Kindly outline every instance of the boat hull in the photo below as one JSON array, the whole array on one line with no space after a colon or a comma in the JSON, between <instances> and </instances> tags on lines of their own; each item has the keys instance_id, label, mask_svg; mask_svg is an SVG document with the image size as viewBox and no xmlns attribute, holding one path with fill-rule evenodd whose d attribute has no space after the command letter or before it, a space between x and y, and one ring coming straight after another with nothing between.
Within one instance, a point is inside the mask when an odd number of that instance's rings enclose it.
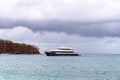
<instances>
[{"instance_id":1,"label":"boat hull","mask_svg":"<svg viewBox=\"0 0 120 80\"><path fill-rule=\"evenodd\" d=\"M64 54L60 53L62 54L57 54L53 52L52 53L46 52L44 53L48 56L81 56L78 54L70 54L68 53Z\"/></svg>"}]
</instances>

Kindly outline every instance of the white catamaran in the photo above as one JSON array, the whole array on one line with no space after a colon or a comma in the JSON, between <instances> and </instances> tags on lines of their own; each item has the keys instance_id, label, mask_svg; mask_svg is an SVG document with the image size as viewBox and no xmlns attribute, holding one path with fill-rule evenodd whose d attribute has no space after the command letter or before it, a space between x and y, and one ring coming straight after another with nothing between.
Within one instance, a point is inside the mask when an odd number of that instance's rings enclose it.
<instances>
[{"instance_id":1,"label":"white catamaran","mask_svg":"<svg viewBox=\"0 0 120 80\"><path fill-rule=\"evenodd\" d=\"M79 56L79 55L75 50L75 49L69 47L65 47L61 46L63 47L57 47L59 48L55 50L45 51L45 54L48 56Z\"/></svg>"}]
</instances>

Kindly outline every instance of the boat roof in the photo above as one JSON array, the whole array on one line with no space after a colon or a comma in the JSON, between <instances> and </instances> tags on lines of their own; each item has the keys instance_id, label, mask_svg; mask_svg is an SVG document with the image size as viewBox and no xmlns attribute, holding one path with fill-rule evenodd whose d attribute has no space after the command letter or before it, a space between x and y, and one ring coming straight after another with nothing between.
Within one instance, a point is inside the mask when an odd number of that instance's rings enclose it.
<instances>
[{"instance_id":1,"label":"boat roof","mask_svg":"<svg viewBox=\"0 0 120 80\"><path fill-rule=\"evenodd\" d=\"M73 50L73 48L69 47L58 47L58 49L68 49Z\"/></svg>"}]
</instances>

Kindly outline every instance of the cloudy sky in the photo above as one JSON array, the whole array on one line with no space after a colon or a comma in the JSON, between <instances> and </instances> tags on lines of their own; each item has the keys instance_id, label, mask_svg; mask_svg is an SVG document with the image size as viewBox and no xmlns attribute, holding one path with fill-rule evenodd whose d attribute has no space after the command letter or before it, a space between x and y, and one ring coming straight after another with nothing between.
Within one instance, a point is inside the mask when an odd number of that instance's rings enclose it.
<instances>
[{"instance_id":1,"label":"cloudy sky","mask_svg":"<svg viewBox=\"0 0 120 80\"><path fill-rule=\"evenodd\" d=\"M55 48L61 45L63 45L70 46L75 48L80 52L84 54L90 54L94 53L99 54L120 54L120 0L0 0L0 38L2 39L11 40L17 42L22 42L30 44L37 45L40 49L42 52L47 49L50 49Z\"/></svg>"}]
</instances>

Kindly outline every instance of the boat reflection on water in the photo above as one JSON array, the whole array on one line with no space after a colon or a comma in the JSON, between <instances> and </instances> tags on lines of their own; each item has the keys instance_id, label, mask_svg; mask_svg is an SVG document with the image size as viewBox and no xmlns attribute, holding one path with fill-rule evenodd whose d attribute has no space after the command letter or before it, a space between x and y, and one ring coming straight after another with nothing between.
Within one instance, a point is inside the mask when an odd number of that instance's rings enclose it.
<instances>
[{"instance_id":1,"label":"boat reflection on water","mask_svg":"<svg viewBox=\"0 0 120 80\"><path fill-rule=\"evenodd\" d=\"M69 47L65 47L61 46L63 47L58 47L58 49L54 50L45 51L45 54L48 56L80 56L80 54L78 54L75 50L75 49Z\"/></svg>"}]
</instances>

